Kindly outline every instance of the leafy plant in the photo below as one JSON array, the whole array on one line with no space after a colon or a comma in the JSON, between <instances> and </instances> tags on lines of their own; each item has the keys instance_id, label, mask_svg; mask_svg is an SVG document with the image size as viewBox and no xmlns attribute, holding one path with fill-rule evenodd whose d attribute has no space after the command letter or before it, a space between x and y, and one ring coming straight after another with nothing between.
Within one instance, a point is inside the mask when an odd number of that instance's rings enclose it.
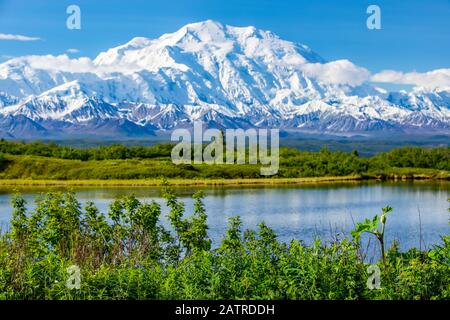
<instances>
[{"instance_id":1,"label":"leafy plant","mask_svg":"<svg viewBox=\"0 0 450 320\"><path fill-rule=\"evenodd\" d=\"M380 244L382 261L384 266L386 267L385 241L384 237L385 233L386 217L388 213L392 212L392 208L389 206L385 206L387 207L382 208L382 212L381 216L375 215L372 220L368 219L364 220L366 221L357 223L355 229L351 231L351 234L356 241L359 242L361 233L366 232L374 235Z\"/></svg>"}]
</instances>

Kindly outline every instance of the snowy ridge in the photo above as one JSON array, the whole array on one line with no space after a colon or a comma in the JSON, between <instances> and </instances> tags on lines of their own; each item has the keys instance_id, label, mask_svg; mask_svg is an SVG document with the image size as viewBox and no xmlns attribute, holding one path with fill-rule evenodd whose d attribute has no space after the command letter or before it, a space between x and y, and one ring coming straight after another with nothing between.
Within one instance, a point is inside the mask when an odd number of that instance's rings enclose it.
<instances>
[{"instance_id":1,"label":"snowy ridge","mask_svg":"<svg viewBox=\"0 0 450 320\"><path fill-rule=\"evenodd\" d=\"M367 83L368 71L346 60L327 62L307 46L283 40L271 32L259 30L253 27L232 27L208 20L203 22L186 25L176 32L163 35L157 39L138 37L125 44L102 52L93 60L87 58L71 59L66 56L30 56L15 58L0 64L0 135L19 138L40 134L60 136L103 131L112 136L149 134L156 130L166 130L190 125L194 120L202 120L212 126L237 127L271 127L328 132L367 132L389 130L416 130L448 133L450 129L450 88L425 89L416 88L410 92L390 93Z\"/></svg>"}]
</instances>

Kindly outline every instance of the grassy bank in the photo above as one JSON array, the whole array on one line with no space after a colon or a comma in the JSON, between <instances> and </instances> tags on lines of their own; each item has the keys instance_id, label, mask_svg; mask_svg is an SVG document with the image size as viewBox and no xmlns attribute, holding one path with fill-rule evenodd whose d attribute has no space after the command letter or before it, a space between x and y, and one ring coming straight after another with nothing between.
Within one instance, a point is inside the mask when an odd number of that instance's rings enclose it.
<instances>
[{"instance_id":1,"label":"grassy bank","mask_svg":"<svg viewBox=\"0 0 450 320\"><path fill-rule=\"evenodd\" d=\"M43 180L21 179L0 179L0 186L49 187L77 187L75 186L95 187L157 187L162 185L166 181L174 186L249 186L288 185L300 185L309 184L332 183L367 181L376 181L387 180L391 181L432 180L450 180L449 174L427 175L421 174L410 176L401 176L397 175L380 179L379 177L358 176L322 177L296 178L256 178L252 179L248 178L240 179L148 179L117 179L101 180L97 179L83 180Z\"/></svg>"},{"instance_id":2,"label":"grassy bank","mask_svg":"<svg viewBox=\"0 0 450 320\"><path fill-rule=\"evenodd\" d=\"M334 241L325 243L318 240L307 246L299 238L287 244L279 241L273 230L262 222L256 230L243 230L240 217L230 218L228 227L218 247L212 248L208 235L207 216L200 193L195 194L193 212L185 218L185 205L178 200L172 189L166 187L163 193L169 210L168 217L170 228L160 225L161 206L155 202L142 203L133 196L124 197L111 203L108 213L101 213L91 202L83 209L72 193L50 193L37 199L36 208L28 212L25 201L18 195L12 200L13 210L10 230L0 234L0 299L446 299L450 298L450 236L443 237L442 244L426 251L412 249L401 253L395 244L386 251L375 265L380 271L381 288L373 290L367 283L372 273L364 257L367 253L360 244L360 234L381 230L381 240L385 231L384 225L391 208L384 208L382 215L358 224L347 238L336 237Z\"/></svg>"},{"instance_id":3,"label":"grassy bank","mask_svg":"<svg viewBox=\"0 0 450 320\"><path fill-rule=\"evenodd\" d=\"M247 179L169 179L165 180L161 179L140 179L128 180L124 179L120 180L115 179L105 180L92 179L90 180L46 180L6 179L0 180L0 186L75 186L161 186L166 181L174 186L189 186L193 185L204 186L218 186L247 185L289 185L300 184L319 183L340 182L361 181L363 178L359 176L344 176L340 177L322 177L300 178L269 178Z\"/></svg>"}]
</instances>

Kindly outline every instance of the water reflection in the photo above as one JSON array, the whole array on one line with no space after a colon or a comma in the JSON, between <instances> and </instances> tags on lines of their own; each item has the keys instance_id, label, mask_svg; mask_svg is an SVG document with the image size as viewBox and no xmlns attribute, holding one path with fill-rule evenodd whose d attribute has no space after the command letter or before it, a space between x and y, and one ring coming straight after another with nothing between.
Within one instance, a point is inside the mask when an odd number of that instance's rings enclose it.
<instances>
[{"instance_id":1,"label":"water reflection","mask_svg":"<svg viewBox=\"0 0 450 320\"><path fill-rule=\"evenodd\" d=\"M210 234L215 244L224 232L228 217L238 215L242 217L245 227L254 227L263 220L276 230L282 240L287 241L296 238L311 242L315 236L328 239L337 232L348 235L355 222L379 213L382 207L389 205L394 208L394 213L389 217L387 237L388 241L399 240L402 249L419 245L419 230L421 224L424 243L429 246L440 242L440 235L449 234L449 224L448 199L450 195L450 182L438 182L358 183L282 186L208 187L179 187L175 189L185 203L188 214L192 211L192 201L190 197L196 190L203 190L206 196L205 201L210 229ZM159 188L149 187L73 187L79 199L83 204L92 200L105 213L109 204L115 198L132 193L144 201L154 200L163 204ZM10 198L13 191L11 188L0 188L0 222L6 223L11 213ZM27 200L30 208L33 208L33 199L38 193L50 190L65 191L69 188L17 188ZM163 210L167 213L167 208L163 205Z\"/></svg>"}]
</instances>

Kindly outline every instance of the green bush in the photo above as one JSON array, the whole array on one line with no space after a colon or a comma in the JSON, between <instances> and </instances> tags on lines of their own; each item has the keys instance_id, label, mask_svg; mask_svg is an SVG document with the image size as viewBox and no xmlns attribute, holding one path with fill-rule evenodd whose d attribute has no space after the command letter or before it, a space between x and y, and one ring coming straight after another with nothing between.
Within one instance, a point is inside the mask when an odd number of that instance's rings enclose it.
<instances>
[{"instance_id":1,"label":"green bush","mask_svg":"<svg viewBox=\"0 0 450 320\"><path fill-rule=\"evenodd\" d=\"M36 209L27 211L27 205L20 195L13 196L13 212L9 230L0 235L0 299L448 299L450 295L450 237L445 236L441 245L427 251L412 249L406 252L399 252L395 244L386 251L384 262L379 260L382 281L381 290L369 290L367 286L367 265L362 258L358 237L326 243L316 240L310 247L297 240L287 243L280 242L272 229L262 222L256 230L243 230L240 217L230 218L226 232L217 248L211 248L206 221L207 217L200 193L195 194L193 212L185 218L185 205L178 200L172 189L166 187L163 193L169 210L168 217L170 228L160 225L161 206L155 202L144 203L132 196L123 197L112 202L107 214L103 214L90 202L82 209L73 193L46 193L36 199ZM81 274L81 285L79 289L71 289L66 284L69 275L67 269L71 265L79 266ZM367 230L376 232L375 218L368 227L358 227L353 234Z\"/></svg>"}]
</instances>

